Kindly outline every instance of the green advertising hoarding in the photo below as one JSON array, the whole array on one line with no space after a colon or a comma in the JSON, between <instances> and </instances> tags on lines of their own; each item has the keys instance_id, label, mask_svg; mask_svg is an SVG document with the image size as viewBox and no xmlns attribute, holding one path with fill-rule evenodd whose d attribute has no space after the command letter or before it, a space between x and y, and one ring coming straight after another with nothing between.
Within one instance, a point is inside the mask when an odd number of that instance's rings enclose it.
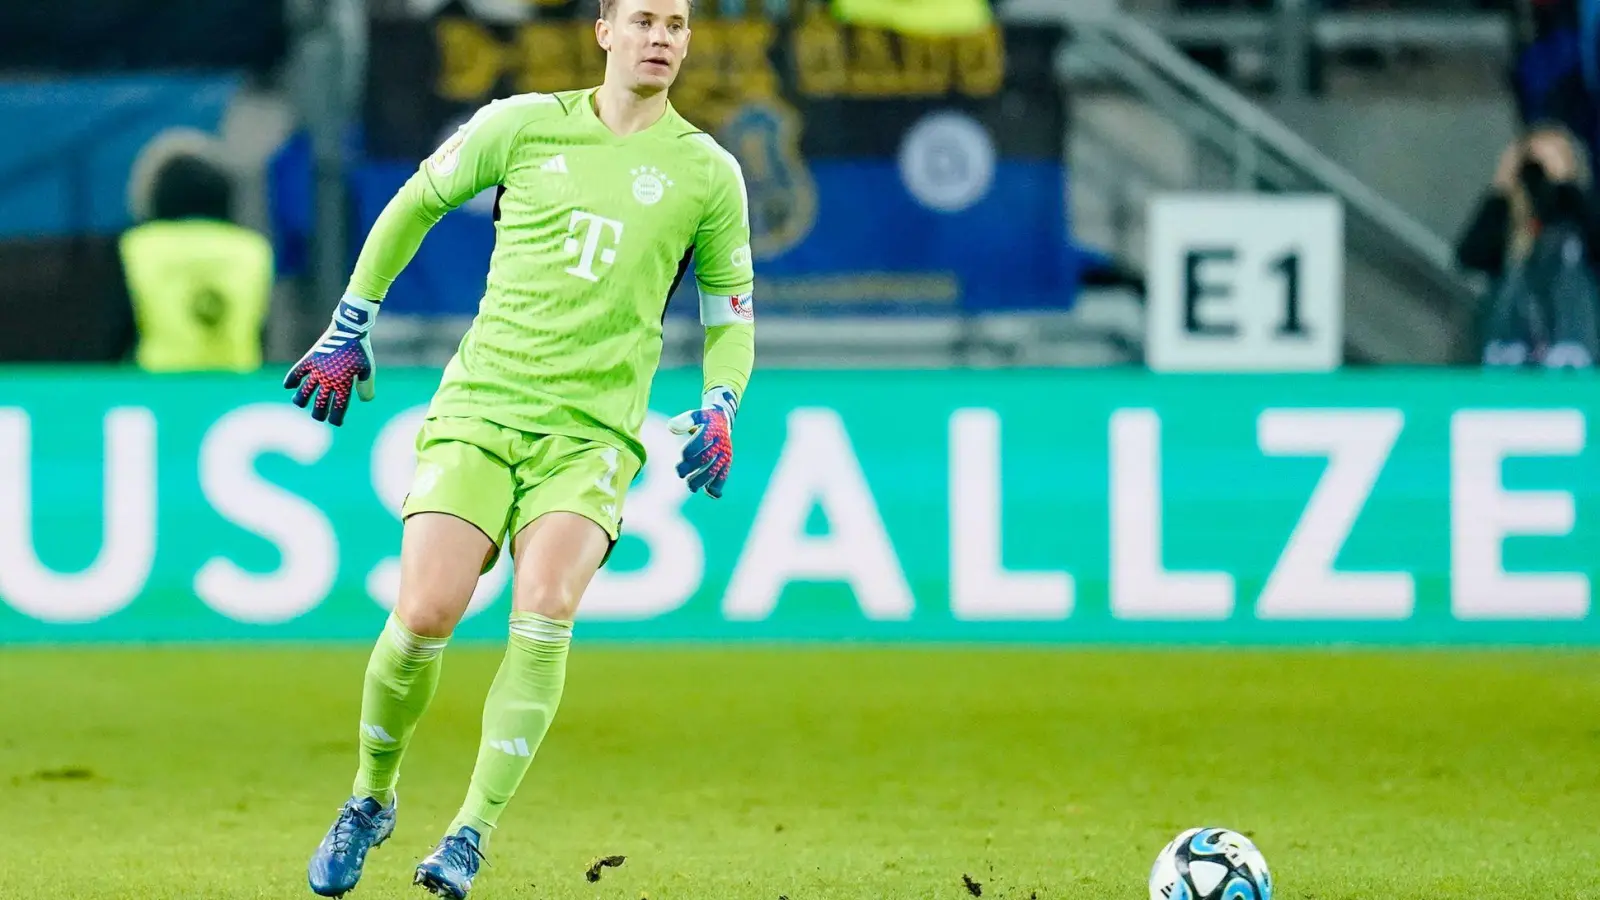
<instances>
[{"instance_id":1,"label":"green advertising hoarding","mask_svg":"<svg viewBox=\"0 0 1600 900\"><path fill-rule=\"evenodd\" d=\"M627 497L624 539L586 598L579 625L584 639L1303 643L1600 643L1600 620L1591 610L1591 584L1600 569L1600 455L1588 440L1587 413L1600 407L1600 380L1579 376L1415 370L1314 375L1175 375L1101 371L757 372L735 431L735 465L723 500L687 495L672 470L677 443L664 421L699 396L697 371L661 373L645 438L653 457ZM275 375L147 377L128 371L6 369L0 399L0 642L249 639L371 639L397 592L398 506L413 468L412 441L439 373L390 369L380 372L377 401L356 406L340 430L318 423L290 404ZM502 637L510 601L505 561L485 577L459 637Z\"/></svg>"}]
</instances>

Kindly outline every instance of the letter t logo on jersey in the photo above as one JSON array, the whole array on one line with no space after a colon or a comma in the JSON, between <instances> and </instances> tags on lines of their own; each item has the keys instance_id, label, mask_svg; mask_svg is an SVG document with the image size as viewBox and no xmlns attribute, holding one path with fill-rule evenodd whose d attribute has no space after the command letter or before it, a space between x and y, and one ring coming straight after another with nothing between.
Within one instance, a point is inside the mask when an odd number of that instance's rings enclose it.
<instances>
[{"instance_id":1,"label":"letter t logo on jersey","mask_svg":"<svg viewBox=\"0 0 1600 900\"><path fill-rule=\"evenodd\" d=\"M608 266L614 262L616 257L615 247L622 238L624 223L581 211L574 210L569 225L569 233L573 235L565 243L566 254L579 256L579 263L564 270L569 274L597 283L600 277L594 270L596 262ZM608 229L612 235L611 245L602 249L601 244Z\"/></svg>"}]
</instances>

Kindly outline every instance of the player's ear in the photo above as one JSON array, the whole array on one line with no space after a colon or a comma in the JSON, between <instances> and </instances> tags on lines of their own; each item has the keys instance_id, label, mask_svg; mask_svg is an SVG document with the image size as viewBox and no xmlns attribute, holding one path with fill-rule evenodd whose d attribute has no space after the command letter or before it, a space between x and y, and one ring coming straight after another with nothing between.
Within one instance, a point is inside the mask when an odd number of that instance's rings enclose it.
<instances>
[{"instance_id":1,"label":"player's ear","mask_svg":"<svg viewBox=\"0 0 1600 900\"><path fill-rule=\"evenodd\" d=\"M595 24L595 33L597 42L602 50L609 53L611 49L610 44L610 25L604 18L598 18Z\"/></svg>"}]
</instances>

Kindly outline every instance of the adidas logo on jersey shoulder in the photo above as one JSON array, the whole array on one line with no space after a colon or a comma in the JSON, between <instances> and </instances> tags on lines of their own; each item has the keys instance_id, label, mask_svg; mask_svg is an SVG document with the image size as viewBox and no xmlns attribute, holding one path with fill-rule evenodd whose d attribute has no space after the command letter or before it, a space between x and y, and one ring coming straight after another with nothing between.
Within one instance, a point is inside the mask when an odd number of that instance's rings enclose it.
<instances>
[{"instance_id":1,"label":"adidas logo on jersey shoulder","mask_svg":"<svg viewBox=\"0 0 1600 900\"><path fill-rule=\"evenodd\" d=\"M541 165L540 169L544 171L563 174L567 174L568 170L564 154L559 154L551 158Z\"/></svg>"}]
</instances>

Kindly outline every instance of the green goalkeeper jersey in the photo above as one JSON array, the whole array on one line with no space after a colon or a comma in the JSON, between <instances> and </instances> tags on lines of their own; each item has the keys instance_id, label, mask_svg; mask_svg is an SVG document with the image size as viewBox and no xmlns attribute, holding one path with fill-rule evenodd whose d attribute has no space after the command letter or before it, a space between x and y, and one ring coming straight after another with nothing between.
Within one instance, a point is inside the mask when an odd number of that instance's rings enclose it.
<instances>
[{"instance_id":1,"label":"green goalkeeper jersey","mask_svg":"<svg viewBox=\"0 0 1600 900\"><path fill-rule=\"evenodd\" d=\"M606 441L645 458L639 434L660 355L665 305L693 258L701 296L701 320L708 327L750 324L753 277L746 192L738 164L730 154L671 108L654 125L628 136L617 136L598 118L590 89L552 94L528 94L495 101L482 108L418 168L391 206L411 210L423 233L436 219L490 187L496 187L496 238L480 309L444 374L429 415L478 417L521 431ZM382 297L398 268L372 264L365 249L350 288L359 295ZM422 238L419 232L404 253L408 258Z\"/></svg>"}]
</instances>

